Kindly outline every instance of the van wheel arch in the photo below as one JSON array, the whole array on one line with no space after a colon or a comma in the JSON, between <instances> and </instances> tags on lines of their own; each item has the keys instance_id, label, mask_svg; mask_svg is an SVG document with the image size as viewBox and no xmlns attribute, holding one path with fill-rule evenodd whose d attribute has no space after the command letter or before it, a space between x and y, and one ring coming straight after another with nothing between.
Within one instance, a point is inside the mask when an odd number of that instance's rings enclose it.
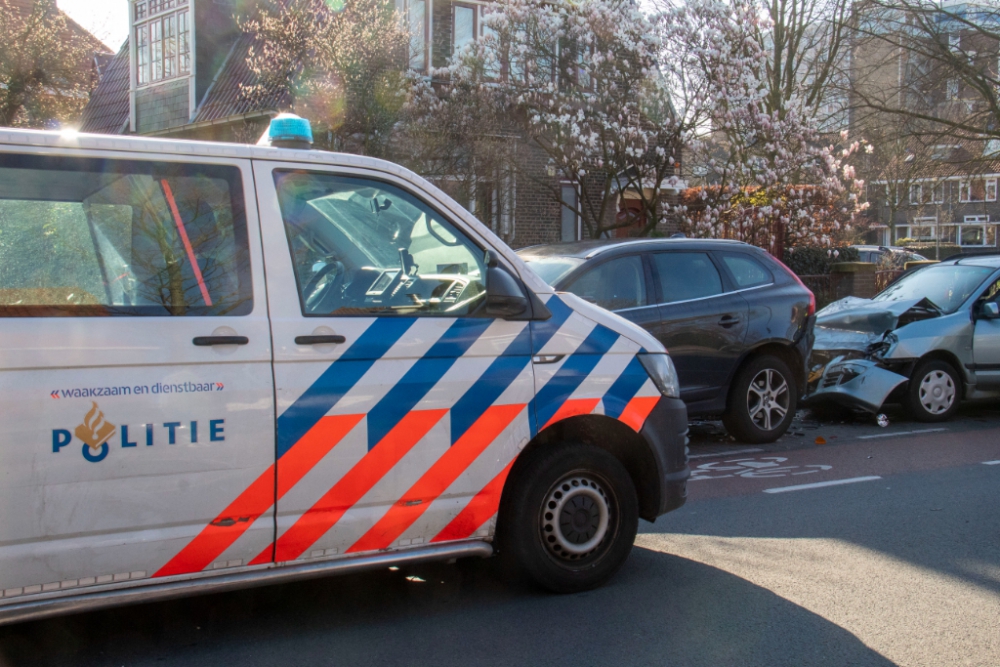
<instances>
[{"instance_id":1,"label":"van wheel arch","mask_svg":"<svg viewBox=\"0 0 1000 667\"><path fill-rule=\"evenodd\" d=\"M505 504L509 503L519 476L519 468L530 460L529 452L564 441L596 446L608 452L623 465L631 478L638 497L639 507L639 517L653 522L659 513L660 499L659 467L648 443L636 432L618 420L604 415L579 415L562 420L538 433L519 454L506 480L501 496L499 516L503 516ZM498 546L502 549L502 525L497 524Z\"/></svg>"}]
</instances>

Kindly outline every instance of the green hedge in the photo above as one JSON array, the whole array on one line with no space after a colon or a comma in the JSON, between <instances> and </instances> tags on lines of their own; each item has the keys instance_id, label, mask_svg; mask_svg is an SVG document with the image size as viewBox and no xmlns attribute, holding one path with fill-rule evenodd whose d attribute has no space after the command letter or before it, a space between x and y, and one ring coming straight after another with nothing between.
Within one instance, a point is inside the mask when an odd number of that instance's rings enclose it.
<instances>
[{"instance_id":1,"label":"green hedge","mask_svg":"<svg viewBox=\"0 0 1000 667\"><path fill-rule=\"evenodd\" d=\"M845 246L837 247L800 246L786 249L784 256L784 263L794 272L798 275L825 275L830 273L832 264L842 262L856 262L861 260L857 249Z\"/></svg>"}]
</instances>

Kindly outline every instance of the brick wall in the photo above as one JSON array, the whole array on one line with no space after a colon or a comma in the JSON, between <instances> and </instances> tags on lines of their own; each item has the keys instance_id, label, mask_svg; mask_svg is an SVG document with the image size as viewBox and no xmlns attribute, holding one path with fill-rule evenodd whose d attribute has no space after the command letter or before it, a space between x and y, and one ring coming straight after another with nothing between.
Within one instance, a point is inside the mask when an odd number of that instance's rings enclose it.
<instances>
[{"instance_id":1,"label":"brick wall","mask_svg":"<svg viewBox=\"0 0 1000 667\"><path fill-rule=\"evenodd\" d=\"M169 83L141 89L136 92L136 128L138 134L145 134L183 125L188 123L190 119L188 78L186 77Z\"/></svg>"}]
</instances>

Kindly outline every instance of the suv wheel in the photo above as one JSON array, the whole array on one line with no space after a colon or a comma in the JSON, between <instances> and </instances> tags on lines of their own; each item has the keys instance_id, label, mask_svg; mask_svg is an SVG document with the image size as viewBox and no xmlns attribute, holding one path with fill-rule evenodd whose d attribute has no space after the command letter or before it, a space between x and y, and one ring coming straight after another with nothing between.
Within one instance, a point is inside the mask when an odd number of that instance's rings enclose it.
<instances>
[{"instance_id":1,"label":"suv wheel","mask_svg":"<svg viewBox=\"0 0 1000 667\"><path fill-rule=\"evenodd\" d=\"M961 391L958 375L952 365L944 361L931 359L919 364L912 374L907 388L905 401L909 413L914 419L924 422L938 422L950 419L958 409Z\"/></svg>"},{"instance_id":2,"label":"suv wheel","mask_svg":"<svg viewBox=\"0 0 1000 667\"><path fill-rule=\"evenodd\" d=\"M526 574L537 585L557 593L571 593L592 589L604 583L618 571L629 555L638 529L638 502L635 488L627 471L614 456L595 446L570 443L558 443L530 452L527 460L519 461L509 496L505 494L498 525L498 544L501 556L510 565Z\"/></svg>"},{"instance_id":3,"label":"suv wheel","mask_svg":"<svg viewBox=\"0 0 1000 667\"><path fill-rule=\"evenodd\" d=\"M787 431L794 416L797 404L797 390L792 374L785 363L776 357L767 354L753 359L738 372L730 392L730 396L723 422L728 432L739 440L754 444L768 443L776 440Z\"/></svg>"}]
</instances>

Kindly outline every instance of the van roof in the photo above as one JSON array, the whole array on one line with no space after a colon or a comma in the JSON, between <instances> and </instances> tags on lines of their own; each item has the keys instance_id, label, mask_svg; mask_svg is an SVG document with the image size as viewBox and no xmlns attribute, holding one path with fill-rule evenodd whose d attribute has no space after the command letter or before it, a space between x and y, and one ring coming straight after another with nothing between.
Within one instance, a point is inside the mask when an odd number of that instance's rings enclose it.
<instances>
[{"instance_id":1,"label":"van roof","mask_svg":"<svg viewBox=\"0 0 1000 667\"><path fill-rule=\"evenodd\" d=\"M15 146L110 151L152 155L191 156L242 159L255 159L329 165L361 167L390 173L410 179L418 176L412 171L389 161L363 156L319 150L286 149L243 144L143 137L131 135L111 135L1 128L0 133L0 152Z\"/></svg>"}]
</instances>

